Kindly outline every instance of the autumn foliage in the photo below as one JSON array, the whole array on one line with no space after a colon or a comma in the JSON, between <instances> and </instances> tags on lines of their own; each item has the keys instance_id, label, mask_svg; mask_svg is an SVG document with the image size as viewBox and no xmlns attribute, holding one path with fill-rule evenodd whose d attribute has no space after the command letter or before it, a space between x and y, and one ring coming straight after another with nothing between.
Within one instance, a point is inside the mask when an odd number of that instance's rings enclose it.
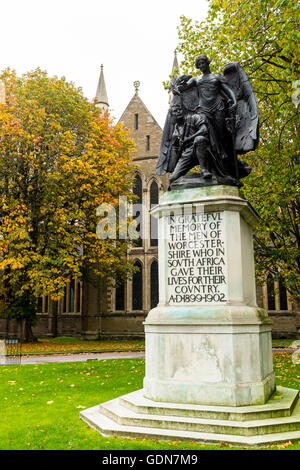
<instances>
[{"instance_id":1,"label":"autumn foliage","mask_svg":"<svg viewBox=\"0 0 300 470\"><path fill-rule=\"evenodd\" d=\"M97 217L96 208L103 203L108 203L117 208L119 195L126 196L131 200L132 175L130 165L133 143L121 125L113 125L108 113L102 116L99 110L85 98L75 86L64 79L51 78L44 72L38 69L19 78L13 71L7 70L0 75L6 86L6 104L0 104L0 252L1 287L1 313L19 318L35 319L36 297L49 294L56 299L62 296L64 287L71 277L83 278L88 271L104 277L123 278L131 267L124 259L128 246L126 240L100 240L96 234Z\"/></svg>"}]
</instances>

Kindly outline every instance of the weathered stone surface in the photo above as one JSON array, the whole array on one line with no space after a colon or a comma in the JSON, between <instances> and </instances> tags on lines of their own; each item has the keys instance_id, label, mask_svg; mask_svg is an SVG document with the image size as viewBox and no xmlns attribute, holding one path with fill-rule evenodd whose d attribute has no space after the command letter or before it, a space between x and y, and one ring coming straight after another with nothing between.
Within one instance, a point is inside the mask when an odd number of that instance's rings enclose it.
<instances>
[{"instance_id":1,"label":"weathered stone surface","mask_svg":"<svg viewBox=\"0 0 300 470\"><path fill-rule=\"evenodd\" d=\"M266 312L257 307L256 300L252 232L256 222L256 214L248 203L239 196L238 188L233 187L218 186L167 192L161 197L159 205L153 212L159 217L159 267L160 289L158 306L149 312L145 322L146 344L146 372L144 380L144 396L155 401L212 405L239 406L264 404L274 391L275 383L272 360L271 323Z\"/></svg>"},{"instance_id":2,"label":"weathered stone surface","mask_svg":"<svg viewBox=\"0 0 300 470\"><path fill-rule=\"evenodd\" d=\"M145 398L143 390L130 393L119 398L120 406L130 409L136 413L141 414L150 414L170 416L193 417L217 420L244 421L260 420L280 417L291 416L297 403L299 396L299 391L278 386L274 394L272 395L267 404L242 407L233 407L185 404L157 402Z\"/></svg>"},{"instance_id":3,"label":"weathered stone surface","mask_svg":"<svg viewBox=\"0 0 300 470\"><path fill-rule=\"evenodd\" d=\"M300 405L298 399L298 392L287 388L279 387L278 394L265 405L249 407L207 407L153 402L144 398L142 390L102 404L81 412L80 417L92 427L105 436L114 435L135 438L154 438L164 440L189 440L197 442L224 442L230 444L254 446L300 439Z\"/></svg>"},{"instance_id":4,"label":"weathered stone surface","mask_svg":"<svg viewBox=\"0 0 300 470\"><path fill-rule=\"evenodd\" d=\"M145 396L156 401L232 406L252 405L265 403L273 391L275 382L272 364L271 349L270 326L261 324L251 325L235 323L219 325L199 320L195 323L163 324L149 325L145 324L146 338L146 372L144 380L144 389ZM238 310L237 306L229 310Z\"/></svg>"}]
</instances>

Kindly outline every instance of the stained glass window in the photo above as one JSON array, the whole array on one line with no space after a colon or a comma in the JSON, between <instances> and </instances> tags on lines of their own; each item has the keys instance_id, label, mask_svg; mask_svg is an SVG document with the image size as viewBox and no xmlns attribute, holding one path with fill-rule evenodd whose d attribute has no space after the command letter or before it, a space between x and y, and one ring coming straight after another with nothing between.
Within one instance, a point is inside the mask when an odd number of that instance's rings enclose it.
<instances>
[{"instance_id":1,"label":"stained glass window","mask_svg":"<svg viewBox=\"0 0 300 470\"><path fill-rule=\"evenodd\" d=\"M139 222L136 228L137 233L138 231L139 237L137 241L136 240L135 246L140 247L142 247L142 234L143 230L142 223L142 181L139 175L136 175L135 180L134 188L133 191L136 196L138 196L138 199L133 206L133 218L135 219L139 219Z\"/></svg>"},{"instance_id":2,"label":"stained glass window","mask_svg":"<svg viewBox=\"0 0 300 470\"><path fill-rule=\"evenodd\" d=\"M156 307L158 303L159 299L159 292L158 273L158 265L157 261L153 261L151 265L151 309Z\"/></svg>"},{"instance_id":3,"label":"stained glass window","mask_svg":"<svg viewBox=\"0 0 300 470\"><path fill-rule=\"evenodd\" d=\"M156 218L152 216L150 216L150 245L153 246L157 246L158 244L158 223ZM157 182L153 181L150 187L150 208L158 204L159 194Z\"/></svg>"},{"instance_id":4,"label":"stained glass window","mask_svg":"<svg viewBox=\"0 0 300 470\"><path fill-rule=\"evenodd\" d=\"M133 274L132 283L132 309L135 310L142 310L143 308L143 283L142 264L138 261L134 262L134 266L140 268Z\"/></svg>"},{"instance_id":5,"label":"stained glass window","mask_svg":"<svg viewBox=\"0 0 300 470\"><path fill-rule=\"evenodd\" d=\"M279 288L280 306L280 310L288 310L287 295L286 289L281 280L279 280Z\"/></svg>"},{"instance_id":6,"label":"stained glass window","mask_svg":"<svg viewBox=\"0 0 300 470\"><path fill-rule=\"evenodd\" d=\"M125 309L125 285L123 284L116 288L116 298L115 303L117 312L118 311L122 310L121 311Z\"/></svg>"},{"instance_id":7,"label":"stained glass window","mask_svg":"<svg viewBox=\"0 0 300 470\"><path fill-rule=\"evenodd\" d=\"M269 274L267 278L267 285L268 303L268 310L275 310L275 299L274 282L273 278L271 274Z\"/></svg>"}]
</instances>

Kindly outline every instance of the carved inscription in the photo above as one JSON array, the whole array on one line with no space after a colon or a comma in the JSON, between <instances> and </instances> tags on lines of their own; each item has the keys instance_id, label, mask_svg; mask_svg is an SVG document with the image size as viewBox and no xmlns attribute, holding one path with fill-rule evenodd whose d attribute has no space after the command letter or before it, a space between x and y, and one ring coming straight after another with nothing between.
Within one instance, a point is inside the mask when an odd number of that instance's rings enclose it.
<instances>
[{"instance_id":1,"label":"carved inscription","mask_svg":"<svg viewBox=\"0 0 300 470\"><path fill-rule=\"evenodd\" d=\"M167 274L168 294L168 304L198 304L221 303L226 302L226 276L224 230L223 212L210 212L197 214L168 216L168 238L167 242L168 254L167 262L168 266Z\"/></svg>"}]
</instances>

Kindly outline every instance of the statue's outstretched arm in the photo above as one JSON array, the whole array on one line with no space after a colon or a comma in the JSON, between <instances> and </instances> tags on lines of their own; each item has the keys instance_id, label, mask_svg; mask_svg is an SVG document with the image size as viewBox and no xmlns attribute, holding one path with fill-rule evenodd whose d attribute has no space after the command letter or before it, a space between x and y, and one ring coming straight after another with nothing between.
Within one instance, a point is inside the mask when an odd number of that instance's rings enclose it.
<instances>
[{"instance_id":1,"label":"statue's outstretched arm","mask_svg":"<svg viewBox=\"0 0 300 470\"><path fill-rule=\"evenodd\" d=\"M235 95L231 88L226 85L222 80L221 83L221 90L223 94L227 98L232 102L231 107L236 108L237 104L236 96Z\"/></svg>"},{"instance_id":2,"label":"statue's outstretched arm","mask_svg":"<svg viewBox=\"0 0 300 470\"><path fill-rule=\"evenodd\" d=\"M181 79L181 83L178 84L177 87L178 92L181 93L181 92L189 89L197 85L197 78L195 77L191 77L193 78L190 78L186 81L185 81ZM180 78L181 78L180 76L179 80L180 82ZM183 75L182 78L184 77Z\"/></svg>"}]
</instances>

